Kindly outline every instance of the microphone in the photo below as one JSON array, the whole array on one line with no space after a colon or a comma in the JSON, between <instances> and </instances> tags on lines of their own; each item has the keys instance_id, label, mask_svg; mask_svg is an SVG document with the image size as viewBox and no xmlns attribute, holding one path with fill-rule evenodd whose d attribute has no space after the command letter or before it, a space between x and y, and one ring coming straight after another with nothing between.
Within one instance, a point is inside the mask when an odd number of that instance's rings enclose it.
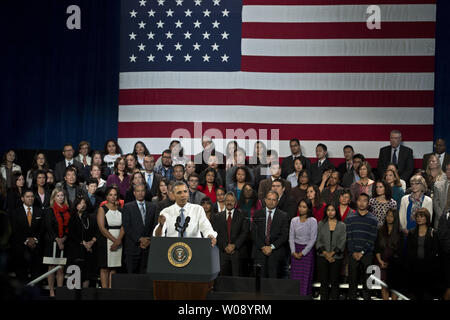
<instances>
[{"instance_id":1,"label":"microphone","mask_svg":"<svg viewBox=\"0 0 450 320\"><path fill-rule=\"evenodd\" d=\"M180 232L180 231L181 225L180 227L181 218L182 217L178 216L175 223L175 230L179 232Z\"/></svg>"},{"instance_id":2,"label":"microphone","mask_svg":"<svg viewBox=\"0 0 450 320\"><path fill-rule=\"evenodd\" d=\"M184 235L184 233L188 226L190 221L190 217L188 217L190 216L186 217L184 225L182 227L182 232Z\"/></svg>"}]
</instances>

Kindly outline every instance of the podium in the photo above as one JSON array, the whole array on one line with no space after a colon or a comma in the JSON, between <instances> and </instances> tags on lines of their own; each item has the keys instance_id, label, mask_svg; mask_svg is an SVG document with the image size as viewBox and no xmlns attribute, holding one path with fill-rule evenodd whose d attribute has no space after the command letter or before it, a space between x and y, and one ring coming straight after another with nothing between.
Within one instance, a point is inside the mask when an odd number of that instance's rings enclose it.
<instances>
[{"instance_id":1,"label":"podium","mask_svg":"<svg viewBox=\"0 0 450 320\"><path fill-rule=\"evenodd\" d=\"M150 244L147 272L153 281L154 300L205 300L209 291L212 289L214 279L216 279L220 271L220 266L219 251L217 247L212 247L210 238L190 238L168 237L153 237Z\"/></svg>"}]
</instances>

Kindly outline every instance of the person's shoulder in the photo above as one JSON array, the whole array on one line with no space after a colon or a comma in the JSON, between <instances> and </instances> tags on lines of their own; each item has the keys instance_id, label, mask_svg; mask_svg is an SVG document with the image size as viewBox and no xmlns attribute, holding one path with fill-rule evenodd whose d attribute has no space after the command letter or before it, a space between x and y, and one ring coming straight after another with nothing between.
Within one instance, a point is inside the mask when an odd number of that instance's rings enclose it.
<instances>
[{"instance_id":1,"label":"person's shoulder","mask_svg":"<svg viewBox=\"0 0 450 320\"><path fill-rule=\"evenodd\" d=\"M309 217L307 220L314 224L318 224L318 222L316 218L314 217ZM319 221L321 222L324 220Z\"/></svg>"}]
</instances>

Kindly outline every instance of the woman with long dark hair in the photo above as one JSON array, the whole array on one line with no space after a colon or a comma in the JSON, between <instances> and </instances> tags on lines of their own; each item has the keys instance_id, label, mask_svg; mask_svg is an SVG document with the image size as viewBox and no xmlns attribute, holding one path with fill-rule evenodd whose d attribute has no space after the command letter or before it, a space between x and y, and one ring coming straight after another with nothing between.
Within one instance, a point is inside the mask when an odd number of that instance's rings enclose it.
<instances>
[{"instance_id":1,"label":"woman with long dark hair","mask_svg":"<svg viewBox=\"0 0 450 320\"><path fill-rule=\"evenodd\" d=\"M432 299L434 288L436 284L436 277L438 273L438 268L439 264L438 257L439 244L437 235L431 225L431 213L425 208L420 208L414 214L416 225L408 234L407 241L407 249L406 270L408 274L407 283L409 291L414 299L420 300L425 299L427 300Z\"/></svg>"},{"instance_id":2,"label":"woman with long dark hair","mask_svg":"<svg viewBox=\"0 0 450 320\"><path fill-rule=\"evenodd\" d=\"M106 141L104 148L104 156L103 160L106 166L112 171L113 171L116 159L122 155L122 151L120 147L117 142L117 141L111 139Z\"/></svg>"},{"instance_id":3,"label":"woman with long dark hair","mask_svg":"<svg viewBox=\"0 0 450 320\"><path fill-rule=\"evenodd\" d=\"M158 187L157 194L157 195L152 198L153 203L154 202L158 202L162 201L166 199L168 195L167 196L169 181L165 178L163 177L160 182Z\"/></svg>"},{"instance_id":4,"label":"woman with long dark hair","mask_svg":"<svg viewBox=\"0 0 450 320\"><path fill-rule=\"evenodd\" d=\"M77 196L71 208L71 217L68 224L67 251L68 265L78 265L81 270L81 278L84 289L89 286L89 281L96 278L95 244L97 240L96 237L97 231L95 214L90 214L86 211L87 205L85 198L82 196Z\"/></svg>"},{"instance_id":5,"label":"woman with long dark hair","mask_svg":"<svg viewBox=\"0 0 450 320\"><path fill-rule=\"evenodd\" d=\"M12 182L12 176L14 172L21 172L21 167L14 162L17 160L16 152L12 149L10 149L4 154L1 165L0 166L0 173L3 177L6 182L6 187L9 188L13 187L14 185Z\"/></svg>"},{"instance_id":6,"label":"woman with long dark hair","mask_svg":"<svg viewBox=\"0 0 450 320\"><path fill-rule=\"evenodd\" d=\"M313 215L319 223L322 219L323 219L326 205L326 203L321 200L319 188L315 185L312 185L307 188L307 192L306 195L307 199L311 201L312 205L312 209Z\"/></svg>"},{"instance_id":7,"label":"woman with long dark hair","mask_svg":"<svg viewBox=\"0 0 450 320\"><path fill-rule=\"evenodd\" d=\"M312 202L308 199L302 199L298 204L298 216L293 218L290 224L289 241L291 256L291 279L300 280L300 295L307 296L312 294L312 287L314 268L314 247L317 237L317 220L314 218L312 210Z\"/></svg>"},{"instance_id":8,"label":"woman with long dark hair","mask_svg":"<svg viewBox=\"0 0 450 320\"><path fill-rule=\"evenodd\" d=\"M216 192L217 188L222 187L222 186L218 184L217 179L217 173L215 169L211 168L207 168L205 171L204 179L205 180L200 183L197 190L203 193L210 198L212 202L216 202Z\"/></svg>"},{"instance_id":9,"label":"woman with long dark hair","mask_svg":"<svg viewBox=\"0 0 450 320\"><path fill-rule=\"evenodd\" d=\"M229 191L233 192L238 200L240 199L240 196L242 192L243 188L244 185L250 183L251 179L250 172L248 168L249 167L243 166L241 167L237 167L232 179L232 183L228 184L227 189L227 191Z\"/></svg>"},{"instance_id":10,"label":"woman with long dark hair","mask_svg":"<svg viewBox=\"0 0 450 320\"><path fill-rule=\"evenodd\" d=\"M132 153L137 160L140 165L141 168L144 168L144 157L150 155L150 153L144 142L141 141L137 141L134 146L133 149L133 153Z\"/></svg>"},{"instance_id":11,"label":"woman with long dark hair","mask_svg":"<svg viewBox=\"0 0 450 320\"><path fill-rule=\"evenodd\" d=\"M12 187L8 189L7 194L7 205L6 203L8 213L12 213L13 211L22 205L22 203L21 199L23 190L25 186L25 181L24 177L22 173L17 171L18 172L13 172L12 177Z\"/></svg>"},{"instance_id":12,"label":"woman with long dark hair","mask_svg":"<svg viewBox=\"0 0 450 320\"><path fill-rule=\"evenodd\" d=\"M114 174L110 175L107 180L106 184L107 188L114 184L118 186L119 190L119 195L121 199L125 199L126 192L128 189L130 185L130 177L127 173L126 168L126 162L124 158L123 157L119 157L115 160L114 167Z\"/></svg>"},{"instance_id":13,"label":"woman with long dark hair","mask_svg":"<svg viewBox=\"0 0 450 320\"><path fill-rule=\"evenodd\" d=\"M373 192L373 197L370 199L369 204L371 213L377 218L378 224L378 228L381 228L385 220L385 217L388 210L396 209L397 205L396 201L392 197L392 189L386 181L382 180L378 180L375 184Z\"/></svg>"},{"instance_id":14,"label":"woman with long dark hair","mask_svg":"<svg viewBox=\"0 0 450 320\"><path fill-rule=\"evenodd\" d=\"M389 287L398 288L399 281L398 280L401 276L399 270L404 240L404 237L400 227L398 212L395 208L390 208L387 212L382 226L378 231L377 239L375 245L375 253L378 264L381 270L381 280L388 283ZM390 295L392 299L393 300L397 300L398 296L393 293L391 295L389 290L383 286L381 292L383 300L389 300Z\"/></svg>"},{"instance_id":15,"label":"woman with long dark hair","mask_svg":"<svg viewBox=\"0 0 450 320\"><path fill-rule=\"evenodd\" d=\"M47 177L46 172L42 170L38 170L35 174L33 179L32 188L35 198L34 205L39 207L43 210L47 210L50 206L50 202L51 192L47 186Z\"/></svg>"},{"instance_id":16,"label":"woman with long dark hair","mask_svg":"<svg viewBox=\"0 0 450 320\"><path fill-rule=\"evenodd\" d=\"M46 171L49 169L49 165L46 156L43 152L37 152L34 157L32 162L32 166L30 170L27 172L26 179L27 185L30 189L32 187L33 181L37 173L37 171Z\"/></svg>"},{"instance_id":17,"label":"woman with long dark hair","mask_svg":"<svg viewBox=\"0 0 450 320\"><path fill-rule=\"evenodd\" d=\"M336 208L333 204L328 204L325 209L326 214L323 220L318 223L318 229L316 247L318 256L317 260L318 270L318 274L321 285L320 290L320 300L327 300L330 298L333 300L338 300L339 296L339 283L340 273L342 266L346 244L346 225L341 221L341 217ZM331 291L329 287L331 284Z\"/></svg>"}]
</instances>

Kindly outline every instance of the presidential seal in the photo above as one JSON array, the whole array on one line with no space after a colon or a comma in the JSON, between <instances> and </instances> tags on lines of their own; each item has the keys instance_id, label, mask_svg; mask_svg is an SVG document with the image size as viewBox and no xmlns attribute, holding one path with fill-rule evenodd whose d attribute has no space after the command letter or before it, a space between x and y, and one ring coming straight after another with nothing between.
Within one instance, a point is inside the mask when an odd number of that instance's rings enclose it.
<instances>
[{"instance_id":1,"label":"presidential seal","mask_svg":"<svg viewBox=\"0 0 450 320\"><path fill-rule=\"evenodd\" d=\"M185 243L181 242L177 242L170 246L168 250L168 259L171 264L176 267L184 267L189 264L192 258L192 251L190 247Z\"/></svg>"}]
</instances>

